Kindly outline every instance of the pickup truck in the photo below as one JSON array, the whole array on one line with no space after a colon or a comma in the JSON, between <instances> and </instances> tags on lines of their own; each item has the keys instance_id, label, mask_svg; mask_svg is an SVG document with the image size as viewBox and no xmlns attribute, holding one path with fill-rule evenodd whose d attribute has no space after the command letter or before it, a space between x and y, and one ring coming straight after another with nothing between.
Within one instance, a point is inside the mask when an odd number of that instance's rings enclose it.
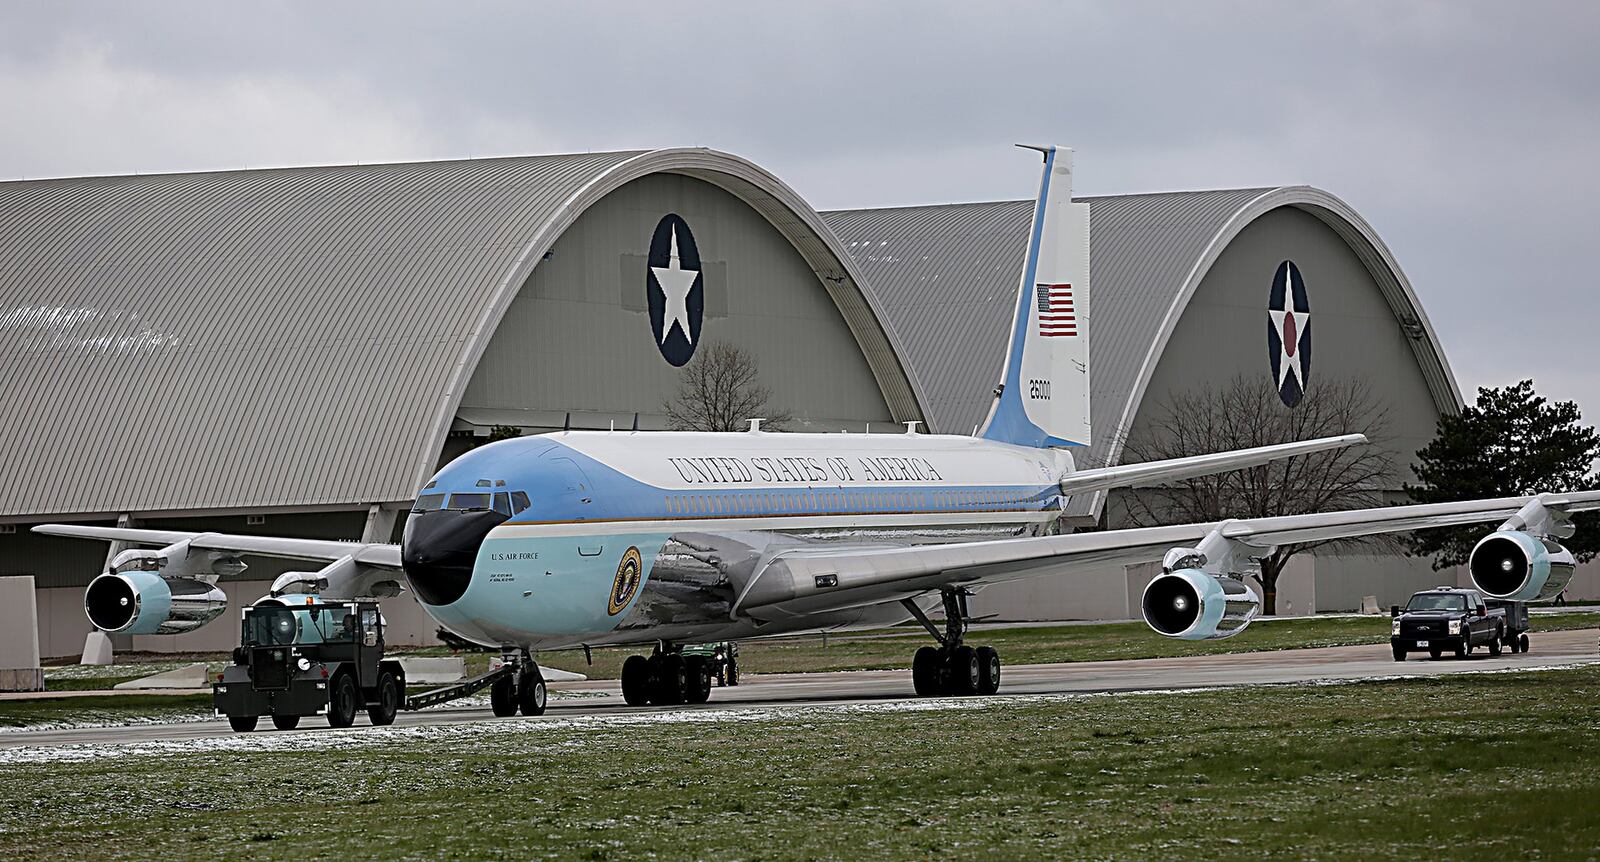
<instances>
[{"instance_id":1,"label":"pickup truck","mask_svg":"<svg viewBox=\"0 0 1600 862\"><path fill-rule=\"evenodd\" d=\"M1392 609L1391 645L1394 661L1404 661L1408 652L1428 652L1431 658L1438 659L1448 647L1458 658L1468 656L1476 646L1487 645L1491 655L1498 656L1507 642L1508 620L1504 607L1490 607L1477 590L1442 586L1414 593L1403 610L1397 606Z\"/></svg>"}]
</instances>

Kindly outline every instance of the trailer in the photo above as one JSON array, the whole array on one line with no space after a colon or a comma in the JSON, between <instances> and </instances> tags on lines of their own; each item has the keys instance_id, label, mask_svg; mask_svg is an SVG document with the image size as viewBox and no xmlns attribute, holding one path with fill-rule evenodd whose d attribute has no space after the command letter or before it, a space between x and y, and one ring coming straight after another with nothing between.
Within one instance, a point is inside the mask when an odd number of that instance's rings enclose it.
<instances>
[{"instance_id":1,"label":"trailer","mask_svg":"<svg viewBox=\"0 0 1600 862\"><path fill-rule=\"evenodd\" d=\"M1504 610L1506 622L1503 645L1515 653L1528 653L1530 643L1528 633L1530 629L1529 603L1520 601L1506 601L1487 599L1486 604L1492 610Z\"/></svg>"}]
</instances>

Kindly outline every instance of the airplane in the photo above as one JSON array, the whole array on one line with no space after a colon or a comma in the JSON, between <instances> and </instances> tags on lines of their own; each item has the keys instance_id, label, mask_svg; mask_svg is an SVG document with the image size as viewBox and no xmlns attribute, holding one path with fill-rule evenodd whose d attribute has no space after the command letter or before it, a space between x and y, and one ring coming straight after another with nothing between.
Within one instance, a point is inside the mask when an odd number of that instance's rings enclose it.
<instances>
[{"instance_id":1,"label":"airplane","mask_svg":"<svg viewBox=\"0 0 1600 862\"><path fill-rule=\"evenodd\" d=\"M1072 151L1044 145L1042 176L1004 364L985 423L971 436L919 433L915 422L896 434L770 433L754 418L746 432L567 431L495 441L452 460L418 491L399 545L55 524L34 527L40 533L131 543L85 591L85 611L95 627L110 633L175 633L205 625L227 606L215 580L242 570L248 554L315 562L320 568L280 576L266 599L302 592L332 599L396 596L407 587L434 621L462 638L502 651L516 671L490 689L494 714L543 714L547 695L535 652L605 645L654 645L624 663L620 687L629 705L705 702L711 690L708 665L679 651L686 644L891 626L916 620L933 638L913 655L911 677L917 695L994 694L1000 688L1001 660L994 648L969 645L968 597L985 585L1102 566L1162 560L1161 571L1142 592L1141 614L1159 635L1186 639L1225 638L1242 632L1259 611L1259 600L1243 581L1253 562L1283 544L1496 521L1504 523L1473 549L1469 575L1484 594L1513 601L1552 598L1572 575L1573 557L1554 540L1573 535L1569 513L1600 508L1598 491L1051 535L1070 496L1175 481L1366 442L1357 434L1162 461L1078 469L1072 453L1089 441L1089 275L1089 206L1071 201Z\"/></svg>"}]
</instances>

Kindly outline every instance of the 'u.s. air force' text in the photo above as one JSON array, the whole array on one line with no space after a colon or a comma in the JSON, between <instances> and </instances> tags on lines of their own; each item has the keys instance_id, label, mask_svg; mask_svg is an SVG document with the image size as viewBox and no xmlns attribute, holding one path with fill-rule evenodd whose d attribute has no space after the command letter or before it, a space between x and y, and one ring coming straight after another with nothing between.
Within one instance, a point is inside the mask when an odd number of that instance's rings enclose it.
<instances>
[{"instance_id":1,"label":"'u.s. air force' text","mask_svg":"<svg viewBox=\"0 0 1600 862\"><path fill-rule=\"evenodd\" d=\"M893 482L942 481L942 476L928 459L913 457L820 457L804 456L776 457L716 457L667 458L684 482L692 484L874 482Z\"/></svg>"}]
</instances>

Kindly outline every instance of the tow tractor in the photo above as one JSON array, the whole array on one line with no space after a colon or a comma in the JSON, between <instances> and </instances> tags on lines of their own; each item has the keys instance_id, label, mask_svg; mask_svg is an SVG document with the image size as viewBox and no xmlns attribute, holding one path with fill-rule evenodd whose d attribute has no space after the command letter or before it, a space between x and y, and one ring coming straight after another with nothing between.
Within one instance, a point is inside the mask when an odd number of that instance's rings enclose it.
<instances>
[{"instance_id":1,"label":"tow tractor","mask_svg":"<svg viewBox=\"0 0 1600 862\"><path fill-rule=\"evenodd\" d=\"M374 726L392 725L400 710L416 710L463 698L489 686L495 715L543 714L546 703L546 684L528 654L507 656L505 663L477 677L412 696L406 694L404 669L397 660L384 657L383 620L376 601L329 602L310 596L300 605L297 597L267 599L243 611L241 645L233 650L232 662L212 684L216 713L226 716L235 732L254 731L261 716L269 716L277 729L294 729L305 716L324 715L331 728L349 727L363 708Z\"/></svg>"},{"instance_id":2,"label":"tow tractor","mask_svg":"<svg viewBox=\"0 0 1600 862\"><path fill-rule=\"evenodd\" d=\"M698 656L709 665L711 678L717 681L719 686L735 686L739 685L738 646L735 642L728 641L696 645L685 645L679 653L683 656Z\"/></svg>"}]
</instances>

